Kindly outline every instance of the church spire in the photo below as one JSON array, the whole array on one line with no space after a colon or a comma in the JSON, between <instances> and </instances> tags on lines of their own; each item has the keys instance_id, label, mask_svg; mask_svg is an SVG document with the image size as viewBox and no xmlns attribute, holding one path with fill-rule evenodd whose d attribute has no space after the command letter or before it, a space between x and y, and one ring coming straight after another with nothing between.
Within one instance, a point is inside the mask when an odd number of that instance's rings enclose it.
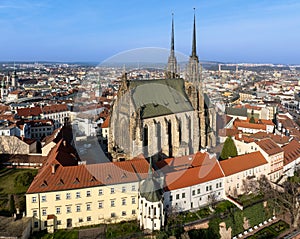
<instances>
[{"instance_id":1,"label":"church spire","mask_svg":"<svg viewBox=\"0 0 300 239\"><path fill-rule=\"evenodd\" d=\"M175 52L174 35L174 15L172 12L172 21L171 38L171 43L170 54L168 60L167 70L166 74L166 78L176 78L177 76L177 61L175 56Z\"/></svg>"},{"instance_id":2,"label":"church spire","mask_svg":"<svg viewBox=\"0 0 300 239\"><path fill-rule=\"evenodd\" d=\"M172 12L172 26L171 41L171 53L173 51L174 53L174 15Z\"/></svg>"},{"instance_id":3,"label":"church spire","mask_svg":"<svg viewBox=\"0 0 300 239\"><path fill-rule=\"evenodd\" d=\"M196 22L195 11L195 7L194 9L194 13L193 26L192 45L192 54L190 55L189 62L187 70L187 80L192 83L196 85L199 80L199 65L198 67L199 61L196 50Z\"/></svg>"},{"instance_id":4,"label":"church spire","mask_svg":"<svg viewBox=\"0 0 300 239\"><path fill-rule=\"evenodd\" d=\"M196 26L195 11L195 7L194 10L194 18L193 29L193 33L192 48L192 55L190 56L194 57L197 57L196 46Z\"/></svg>"}]
</instances>

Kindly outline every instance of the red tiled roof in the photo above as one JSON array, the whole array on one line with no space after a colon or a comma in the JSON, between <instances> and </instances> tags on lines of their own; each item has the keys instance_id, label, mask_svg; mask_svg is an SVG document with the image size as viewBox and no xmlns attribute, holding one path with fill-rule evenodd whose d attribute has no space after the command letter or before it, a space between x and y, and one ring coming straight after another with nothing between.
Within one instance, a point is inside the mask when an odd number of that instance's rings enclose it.
<instances>
[{"instance_id":1,"label":"red tiled roof","mask_svg":"<svg viewBox=\"0 0 300 239\"><path fill-rule=\"evenodd\" d=\"M148 173L149 165L145 158L137 158L129 161L119 162L112 162L88 165L77 165L77 161L73 152L74 152L68 144L64 145L62 139L51 151L46 162L40 170L38 174L33 181L28 190L27 193L32 193L65 190L90 187L106 184L112 184L129 182L138 181L147 177ZM55 173L52 173L53 167L55 167Z\"/></svg>"},{"instance_id":2,"label":"red tiled roof","mask_svg":"<svg viewBox=\"0 0 300 239\"><path fill-rule=\"evenodd\" d=\"M38 107L24 108L17 109L17 115L21 117L37 116L39 116L42 112L41 108L37 106Z\"/></svg>"},{"instance_id":3,"label":"red tiled roof","mask_svg":"<svg viewBox=\"0 0 300 239\"><path fill-rule=\"evenodd\" d=\"M81 188L95 186L100 184L97 182L86 168L85 165L72 166L64 167L60 165L56 165L55 174L52 174L52 168L51 164L44 166L43 170L39 172L35 178L26 193L32 193L54 191Z\"/></svg>"},{"instance_id":4,"label":"red tiled roof","mask_svg":"<svg viewBox=\"0 0 300 239\"><path fill-rule=\"evenodd\" d=\"M207 153L197 152L196 154L190 155L174 158L168 158L164 160L157 162L156 165L158 168L165 172L176 171L192 167L197 167L203 164L204 160L210 159L209 158L209 154Z\"/></svg>"},{"instance_id":5,"label":"red tiled roof","mask_svg":"<svg viewBox=\"0 0 300 239\"><path fill-rule=\"evenodd\" d=\"M224 160L220 161L220 164L223 171L225 175L226 176L230 175L247 170L253 168L269 163L267 161L260 152L254 152L247 154L238 156Z\"/></svg>"},{"instance_id":6,"label":"red tiled roof","mask_svg":"<svg viewBox=\"0 0 300 239\"><path fill-rule=\"evenodd\" d=\"M43 107L42 110L44 114L56 113L59 112L68 111L68 108L66 104L53 104L55 105L51 105L45 106Z\"/></svg>"},{"instance_id":7,"label":"red tiled roof","mask_svg":"<svg viewBox=\"0 0 300 239\"><path fill-rule=\"evenodd\" d=\"M224 177L224 175L216 158L211 158L207 157L201 165L197 167L193 167L181 170L165 173L165 182L164 189L167 191L173 190L190 186L195 185L202 183L211 181L220 178Z\"/></svg>"},{"instance_id":8,"label":"red tiled roof","mask_svg":"<svg viewBox=\"0 0 300 239\"><path fill-rule=\"evenodd\" d=\"M220 129L219 132L219 136L224 136L222 137L230 136L231 136L231 137L236 135L240 133L242 133L242 131L237 129L233 129L223 128L224 129Z\"/></svg>"},{"instance_id":9,"label":"red tiled roof","mask_svg":"<svg viewBox=\"0 0 300 239\"><path fill-rule=\"evenodd\" d=\"M259 129L266 130L266 125L262 124L252 123L247 122L247 121L236 120L234 121L234 125L237 129L240 128L244 128Z\"/></svg>"},{"instance_id":10,"label":"red tiled roof","mask_svg":"<svg viewBox=\"0 0 300 239\"><path fill-rule=\"evenodd\" d=\"M236 135L235 138L236 140L243 141L246 143L249 143L254 142L256 141L252 138L246 135L242 134L240 137L240 135Z\"/></svg>"},{"instance_id":11,"label":"red tiled roof","mask_svg":"<svg viewBox=\"0 0 300 239\"><path fill-rule=\"evenodd\" d=\"M110 118L110 116L108 116L105 120L101 126L101 128L109 128Z\"/></svg>"},{"instance_id":12,"label":"red tiled roof","mask_svg":"<svg viewBox=\"0 0 300 239\"><path fill-rule=\"evenodd\" d=\"M293 139L290 143L282 147L282 148L284 152L284 165L286 165L290 163L300 157L300 143L298 141L294 140Z\"/></svg>"},{"instance_id":13,"label":"red tiled roof","mask_svg":"<svg viewBox=\"0 0 300 239\"><path fill-rule=\"evenodd\" d=\"M144 179L148 176L149 164L145 159L134 159L126 161L118 162L111 162L96 164L86 165L86 167L93 176L100 182L104 184L115 184L140 181L140 179Z\"/></svg>"},{"instance_id":14,"label":"red tiled roof","mask_svg":"<svg viewBox=\"0 0 300 239\"><path fill-rule=\"evenodd\" d=\"M261 140L255 143L257 144L257 145L269 155L272 155L277 154L283 151L281 147L280 147L271 139L265 139Z\"/></svg>"},{"instance_id":15,"label":"red tiled roof","mask_svg":"<svg viewBox=\"0 0 300 239\"><path fill-rule=\"evenodd\" d=\"M265 132L258 132L249 136L250 137L254 139L263 139L268 138L272 139L275 143L280 144L284 144L288 143L291 137L286 136L282 135L278 135L272 134Z\"/></svg>"}]
</instances>

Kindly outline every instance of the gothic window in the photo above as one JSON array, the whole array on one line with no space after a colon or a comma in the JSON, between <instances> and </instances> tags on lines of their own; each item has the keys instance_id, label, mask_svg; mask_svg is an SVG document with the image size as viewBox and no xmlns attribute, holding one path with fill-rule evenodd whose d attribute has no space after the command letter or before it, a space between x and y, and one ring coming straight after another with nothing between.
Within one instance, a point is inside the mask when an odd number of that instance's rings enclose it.
<instances>
[{"instance_id":1,"label":"gothic window","mask_svg":"<svg viewBox=\"0 0 300 239\"><path fill-rule=\"evenodd\" d=\"M145 125L145 127L143 129L143 148L144 154L147 158L148 154L148 145L149 141L148 143L149 136L149 132L148 132L149 130L147 125Z\"/></svg>"},{"instance_id":2,"label":"gothic window","mask_svg":"<svg viewBox=\"0 0 300 239\"><path fill-rule=\"evenodd\" d=\"M178 124L179 138L179 142L181 145L182 139L182 129L181 122L180 120Z\"/></svg>"},{"instance_id":3,"label":"gothic window","mask_svg":"<svg viewBox=\"0 0 300 239\"><path fill-rule=\"evenodd\" d=\"M188 87L188 96L191 97L192 95L192 87L190 87L192 86Z\"/></svg>"}]
</instances>

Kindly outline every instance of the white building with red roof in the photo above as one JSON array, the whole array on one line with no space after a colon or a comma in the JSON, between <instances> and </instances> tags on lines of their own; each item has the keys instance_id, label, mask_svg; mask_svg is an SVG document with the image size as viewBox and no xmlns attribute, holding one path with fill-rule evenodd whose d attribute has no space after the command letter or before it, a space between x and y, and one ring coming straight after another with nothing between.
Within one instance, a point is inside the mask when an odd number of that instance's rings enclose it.
<instances>
[{"instance_id":1,"label":"white building with red roof","mask_svg":"<svg viewBox=\"0 0 300 239\"><path fill-rule=\"evenodd\" d=\"M33 230L42 230L46 229L51 232L57 229L63 229L105 223L137 219L139 182L148 176L149 163L143 158L139 158L128 161L110 163L112 162L89 165L79 164L76 152L73 148L61 140L51 151L46 162L41 169L30 186L26 194L26 215L32 218Z\"/></svg>"},{"instance_id":2,"label":"white building with red roof","mask_svg":"<svg viewBox=\"0 0 300 239\"><path fill-rule=\"evenodd\" d=\"M293 140L288 144L283 146L282 148L284 152L284 160L283 173L287 176L292 177L290 176L294 176L295 171L299 169L300 161L300 144L297 140Z\"/></svg>"},{"instance_id":3,"label":"white building with red roof","mask_svg":"<svg viewBox=\"0 0 300 239\"><path fill-rule=\"evenodd\" d=\"M283 149L276 144L272 139L267 138L256 142L257 146L258 144L258 149L266 159L268 162L269 172L267 176L269 180L276 182L274 181L276 181L282 176L283 172L284 153Z\"/></svg>"},{"instance_id":4,"label":"white building with red roof","mask_svg":"<svg viewBox=\"0 0 300 239\"><path fill-rule=\"evenodd\" d=\"M224 160L220 161L220 165L225 176L225 184L224 186L226 195L235 196L245 193L245 183L249 183L250 181L255 182L258 180L261 175L268 175L269 171L268 161L265 158L259 151L250 153L234 157Z\"/></svg>"},{"instance_id":5,"label":"white building with red roof","mask_svg":"<svg viewBox=\"0 0 300 239\"><path fill-rule=\"evenodd\" d=\"M164 205L166 210L175 210L180 212L199 209L199 207L209 204L211 199L218 201L224 199L224 175L220 167L218 160L213 156L211 156L207 153L196 152L196 154L177 158L171 158L157 163L157 166L164 176L163 185L165 193L164 194Z\"/></svg>"}]
</instances>

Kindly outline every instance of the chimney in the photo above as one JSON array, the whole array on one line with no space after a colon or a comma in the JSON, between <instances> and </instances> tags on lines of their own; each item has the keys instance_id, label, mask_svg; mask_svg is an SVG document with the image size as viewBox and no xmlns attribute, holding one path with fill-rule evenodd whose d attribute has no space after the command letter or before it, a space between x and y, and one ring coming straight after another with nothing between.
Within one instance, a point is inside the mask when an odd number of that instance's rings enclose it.
<instances>
[{"instance_id":1,"label":"chimney","mask_svg":"<svg viewBox=\"0 0 300 239\"><path fill-rule=\"evenodd\" d=\"M56 168L56 164L51 164L51 173L54 174L55 174Z\"/></svg>"}]
</instances>

